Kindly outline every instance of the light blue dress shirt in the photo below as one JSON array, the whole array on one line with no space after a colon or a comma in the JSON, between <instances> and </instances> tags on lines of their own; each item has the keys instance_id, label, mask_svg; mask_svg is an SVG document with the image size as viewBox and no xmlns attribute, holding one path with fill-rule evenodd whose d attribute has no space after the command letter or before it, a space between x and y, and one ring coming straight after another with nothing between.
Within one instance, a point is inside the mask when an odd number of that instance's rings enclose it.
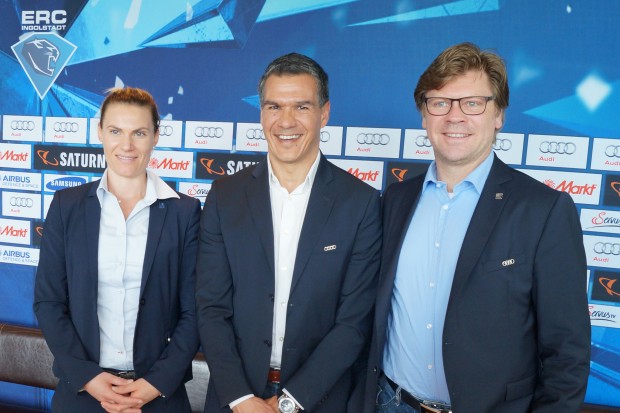
<instances>
[{"instance_id":1,"label":"light blue dress shirt","mask_svg":"<svg viewBox=\"0 0 620 413\"><path fill-rule=\"evenodd\" d=\"M451 404L445 376L442 353L442 337L445 317L457 261L468 226L493 163L493 151L487 158L461 182L454 187L453 193L448 193L446 183L438 180L435 162L428 169L420 198L404 239L399 257L392 297L391 313L388 320L386 345L384 353L383 368L386 375L408 392L421 399Z\"/></svg>"}]
</instances>

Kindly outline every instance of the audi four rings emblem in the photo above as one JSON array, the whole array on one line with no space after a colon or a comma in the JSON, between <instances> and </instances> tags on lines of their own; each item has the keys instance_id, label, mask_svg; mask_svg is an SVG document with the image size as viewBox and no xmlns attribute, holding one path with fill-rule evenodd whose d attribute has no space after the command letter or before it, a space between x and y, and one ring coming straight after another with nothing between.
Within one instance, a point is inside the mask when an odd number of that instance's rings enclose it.
<instances>
[{"instance_id":1,"label":"audi four rings emblem","mask_svg":"<svg viewBox=\"0 0 620 413\"><path fill-rule=\"evenodd\" d=\"M493 145L493 149L497 151L497 150L506 151L510 150L512 146L512 142L508 139L496 139L495 143Z\"/></svg>"},{"instance_id":2,"label":"audi four rings emblem","mask_svg":"<svg viewBox=\"0 0 620 413\"><path fill-rule=\"evenodd\" d=\"M166 137L172 135L174 131L172 126L168 125L160 125L159 128L159 132L160 136Z\"/></svg>"},{"instance_id":3,"label":"audi four rings emblem","mask_svg":"<svg viewBox=\"0 0 620 413\"><path fill-rule=\"evenodd\" d=\"M196 127L194 133L196 137L213 138L220 138L223 136L224 132L222 128L220 127Z\"/></svg>"},{"instance_id":4,"label":"audi four rings emblem","mask_svg":"<svg viewBox=\"0 0 620 413\"><path fill-rule=\"evenodd\" d=\"M598 254L616 255L620 255L620 243L601 242L597 242L594 246L594 251Z\"/></svg>"},{"instance_id":5,"label":"audi four rings emblem","mask_svg":"<svg viewBox=\"0 0 620 413\"><path fill-rule=\"evenodd\" d=\"M34 121L13 120L10 126L12 130L30 131L34 131L35 125Z\"/></svg>"},{"instance_id":6,"label":"audi four rings emblem","mask_svg":"<svg viewBox=\"0 0 620 413\"><path fill-rule=\"evenodd\" d=\"M54 122L53 128L55 132L76 132L80 129L78 123L74 122Z\"/></svg>"},{"instance_id":7,"label":"audi four rings emblem","mask_svg":"<svg viewBox=\"0 0 620 413\"><path fill-rule=\"evenodd\" d=\"M608 145L605 151L605 155L609 157L615 157L620 158L620 145Z\"/></svg>"},{"instance_id":8,"label":"audi four rings emblem","mask_svg":"<svg viewBox=\"0 0 620 413\"><path fill-rule=\"evenodd\" d=\"M415 142L416 146L421 147L431 147L431 143L427 136L424 135L420 135L416 137Z\"/></svg>"},{"instance_id":9,"label":"audi four rings emblem","mask_svg":"<svg viewBox=\"0 0 620 413\"><path fill-rule=\"evenodd\" d=\"M560 142L548 141L544 141L540 144L539 148L542 153L561 154L565 154L572 155L576 150L576 145L571 142Z\"/></svg>"},{"instance_id":10,"label":"audi four rings emblem","mask_svg":"<svg viewBox=\"0 0 620 413\"><path fill-rule=\"evenodd\" d=\"M11 197L10 200L10 205L14 207L27 207L29 208L33 206L33 201L31 198L19 197Z\"/></svg>"},{"instance_id":11,"label":"audi four rings emblem","mask_svg":"<svg viewBox=\"0 0 620 413\"><path fill-rule=\"evenodd\" d=\"M369 133L360 133L357 137L357 141L359 144L380 145L386 145L389 143L390 139L387 134Z\"/></svg>"},{"instance_id":12,"label":"audi four rings emblem","mask_svg":"<svg viewBox=\"0 0 620 413\"><path fill-rule=\"evenodd\" d=\"M321 131L320 136L320 140L321 142L325 142L329 141L330 137L330 136L329 132L325 131Z\"/></svg>"},{"instance_id":13,"label":"audi four rings emblem","mask_svg":"<svg viewBox=\"0 0 620 413\"><path fill-rule=\"evenodd\" d=\"M252 140L265 140L264 134L262 129L248 129L246 133L246 135L247 139Z\"/></svg>"}]
</instances>

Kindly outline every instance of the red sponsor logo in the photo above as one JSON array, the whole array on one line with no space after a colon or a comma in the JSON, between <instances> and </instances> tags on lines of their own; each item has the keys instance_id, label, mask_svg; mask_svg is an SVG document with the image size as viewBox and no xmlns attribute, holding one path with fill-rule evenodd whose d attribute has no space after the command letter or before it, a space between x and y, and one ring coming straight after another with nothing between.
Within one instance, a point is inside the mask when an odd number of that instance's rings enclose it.
<instances>
[{"instance_id":1,"label":"red sponsor logo","mask_svg":"<svg viewBox=\"0 0 620 413\"><path fill-rule=\"evenodd\" d=\"M594 191L598 186L595 184L587 185L589 184L580 185L576 185L573 181L569 181L563 180L560 184L556 185L554 181L550 179L548 179L543 182L548 186L559 191L567 192L567 193L575 195L593 195Z\"/></svg>"},{"instance_id":2,"label":"red sponsor logo","mask_svg":"<svg viewBox=\"0 0 620 413\"><path fill-rule=\"evenodd\" d=\"M354 168L350 168L349 167L348 172L364 182L376 182L379 173L378 169L377 171L368 170L370 171L362 171L361 172L359 168L352 169Z\"/></svg>"},{"instance_id":3,"label":"red sponsor logo","mask_svg":"<svg viewBox=\"0 0 620 413\"><path fill-rule=\"evenodd\" d=\"M157 169L172 170L178 171L180 170L184 171L188 170L188 168L190 161L175 161L170 158L165 158L161 161L156 158L152 158L149 163L149 167L153 169Z\"/></svg>"},{"instance_id":4,"label":"red sponsor logo","mask_svg":"<svg viewBox=\"0 0 620 413\"><path fill-rule=\"evenodd\" d=\"M28 154L27 152L21 153L16 153L15 151L11 150L7 150L0 154L0 160L5 160L15 162L26 162L28 159Z\"/></svg>"}]
</instances>

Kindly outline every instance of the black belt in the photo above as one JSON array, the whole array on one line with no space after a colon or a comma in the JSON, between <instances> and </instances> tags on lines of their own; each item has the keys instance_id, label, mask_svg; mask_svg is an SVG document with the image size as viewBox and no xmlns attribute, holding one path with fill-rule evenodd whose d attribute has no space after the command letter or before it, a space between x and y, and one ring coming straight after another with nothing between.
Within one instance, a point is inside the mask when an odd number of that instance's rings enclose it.
<instances>
[{"instance_id":1,"label":"black belt","mask_svg":"<svg viewBox=\"0 0 620 413\"><path fill-rule=\"evenodd\" d=\"M102 369L102 370L115 376L125 379L131 380L135 380L136 376L135 371L125 371L113 369L105 368Z\"/></svg>"},{"instance_id":2,"label":"black belt","mask_svg":"<svg viewBox=\"0 0 620 413\"><path fill-rule=\"evenodd\" d=\"M417 409L422 413L452 413L452 411L447 405L438 403L421 400L415 397L394 382L388 377L384 375L387 381L395 392L400 387L400 398L408 405L415 409Z\"/></svg>"}]
</instances>

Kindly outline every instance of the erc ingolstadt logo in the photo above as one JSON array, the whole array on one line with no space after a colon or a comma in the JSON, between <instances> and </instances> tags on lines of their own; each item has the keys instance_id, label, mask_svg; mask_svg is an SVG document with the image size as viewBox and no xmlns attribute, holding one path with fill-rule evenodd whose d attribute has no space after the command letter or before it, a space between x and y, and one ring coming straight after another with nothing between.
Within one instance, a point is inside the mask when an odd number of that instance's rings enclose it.
<instances>
[{"instance_id":1,"label":"erc ingolstadt logo","mask_svg":"<svg viewBox=\"0 0 620 413\"><path fill-rule=\"evenodd\" d=\"M44 32L42 33L31 33L22 39L11 47L17 59L21 65L41 99L43 99L74 53L77 47L54 32Z\"/></svg>"}]
</instances>

